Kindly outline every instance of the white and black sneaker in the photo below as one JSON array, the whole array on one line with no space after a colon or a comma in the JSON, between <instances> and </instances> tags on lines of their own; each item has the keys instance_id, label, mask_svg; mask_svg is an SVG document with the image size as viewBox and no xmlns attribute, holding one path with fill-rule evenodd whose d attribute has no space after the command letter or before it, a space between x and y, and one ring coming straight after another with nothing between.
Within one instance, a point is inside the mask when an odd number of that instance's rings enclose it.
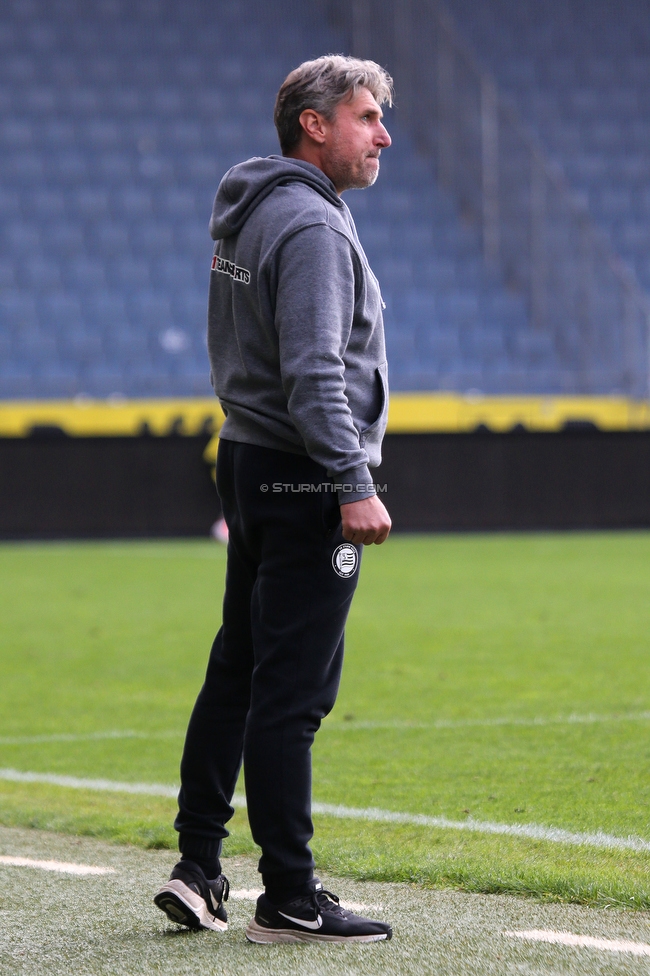
<instances>
[{"instance_id":1,"label":"white and black sneaker","mask_svg":"<svg viewBox=\"0 0 650 976\"><path fill-rule=\"evenodd\" d=\"M222 932L228 929L227 916L223 903L228 899L229 885L227 878L221 874L214 880L208 880L200 867L191 861L182 860L173 869L169 881L161 887L154 897L154 902L173 922L187 926L192 929L206 929Z\"/></svg>"},{"instance_id":2,"label":"white and black sneaker","mask_svg":"<svg viewBox=\"0 0 650 976\"><path fill-rule=\"evenodd\" d=\"M249 941L260 944L304 942L372 942L392 939L392 930L389 924L363 917L341 907L337 896L325 890L318 878L313 878L311 891L278 906L271 903L264 893L258 898L255 916L246 929L246 936Z\"/></svg>"}]
</instances>

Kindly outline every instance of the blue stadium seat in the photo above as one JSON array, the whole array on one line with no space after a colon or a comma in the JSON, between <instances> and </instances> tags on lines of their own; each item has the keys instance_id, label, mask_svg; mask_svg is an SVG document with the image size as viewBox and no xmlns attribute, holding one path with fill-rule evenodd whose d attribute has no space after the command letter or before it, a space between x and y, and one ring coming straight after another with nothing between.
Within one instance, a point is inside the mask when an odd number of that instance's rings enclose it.
<instances>
[{"instance_id":1,"label":"blue stadium seat","mask_svg":"<svg viewBox=\"0 0 650 976\"><path fill-rule=\"evenodd\" d=\"M69 192L67 207L70 214L81 220L90 218L94 220L107 216L110 212L108 191L103 187L83 185Z\"/></svg>"},{"instance_id":2,"label":"blue stadium seat","mask_svg":"<svg viewBox=\"0 0 650 976\"><path fill-rule=\"evenodd\" d=\"M650 181L650 158L648 154L644 154L637 152L629 151L620 156L616 161L616 165L615 170L619 172L624 184L632 189L647 186Z\"/></svg>"},{"instance_id":3,"label":"blue stadium seat","mask_svg":"<svg viewBox=\"0 0 650 976\"><path fill-rule=\"evenodd\" d=\"M33 193L25 196L22 210L24 215L39 222L45 220L59 220L65 216L66 210L66 202L64 194L58 189L38 189Z\"/></svg>"},{"instance_id":4,"label":"blue stadium seat","mask_svg":"<svg viewBox=\"0 0 650 976\"><path fill-rule=\"evenodd\" d=\"M524 364L528 365L536 363L549 358L553 352L553 345L551 337L547 333L537 332L528 329L516 332L511 338L511 343L514 351Z\"/></svg>"},{"instance_id":5,"label":"blue stadium seat","mask_svg":"<svg viewBox=\"0 0 650 976\"><path fill-rule=\"evenodd\" d=\"M101 360L104 351L101 337L96 331L92 331L83 327L67 328L62 341L63 351L69 361L79 364L94 363Z\"/></svg>"},{"instance_id":6,"label":"blue stadium seat","mask_svg":"<svg viewBox=\"0 0 650 976\"><path fill-rule=\"evenodd\" d=\"M115 354L118 362L131 362L138 358L147 357L149 349L149 336L143 329L124 326L106 330L104 334L104 343L111 354Z\"/></svg>"},{"instance_id":7,"label":"blue stadium seat","mask_svg":"<svg viewBox=\"0 0 650 976\"><path fill-rule=\"evenodd\" d=\"M37 224L24 220L13 220L4 226L2 236L4 245L8 254L15 255L32 254L40 248L41 238Z\"/></svg>"},{"instance_id":8,"label":"blue stadium seat","mask_svg":"<svg viewBox=\"0 0 650 976\"><path fill-rule=\"evenodd\" d=\"M83 86L75 86L68 88L65 92L65 99L61 99L64 103L66 110L76 116L90 118L97 114L101 110L102 104L102 100L98 89L84 84Z\"/></svg>"},{"instance_id":9,"label":"blue stadium seat","mask_svg":"<svg viewBox=\"0 0 650 976\"><path fill-rule=\"evenodd\" d=\"M113 220L104 220L91 226L89 235L94 247L106 256L121 256L130 249L130 235L129 231L133 229L127 224Z\"/></svg>"},{"instance_id":10,"label":"blue stadium seat","mask_svg":"<svg viewBox=\"0 0 650 976\"><path fill-rule=\"evenodd\" d=\"M123 364L115 365L105 362L98 362L84 369L80 369L78 373L79 377L80 392L100 397L106 397L116 393L133 394L137 395L137 389L129 389L126 382L125 371Z\"/></svg>"},{"instance_id":11,"label":"blue stadium seat","mask_svg":"<svg viewBox=\"0 0 650 976\"><path fill-rule=\"evenodd\" d=\"M389 358L389 370L394 370L399 374L406 365L412 365L416 357L416 334L414 329L404 327L388 329L386 337L387 347Z\"/></svg>"},{"instance_id":12,"label":"blue stadium seat","mask_svg":"<svg viewBox=\"0 0 650 976\"><path fill-rule=\"evenodd\" d=\"M607 186L602 188L595 200L595 205L598 213L608 220L615 220L623 218L629 218L632 214L632 206L631 193L628 187L621 187Z\"/></svg>"},{"instance_id":13,"label":"blue stadium seat","mask_svg":"<svg viewBox=\"0 0 650 976\"><path fill-rule=\"evenodd\" d=\"M77 184L87 176L88 168L86 155L76 150L63 150L46 155L46 172L60 184L70 183Z\"/></svg>"},{"instance_id":14,"label":"blue stadium seat","mask_svg":"<svg viewBox=\"0 0 650 976\"><path fill-rule=\"evenodd\" d=\"M93 119L86 124L82 129L82 133L81 137L84 143L94 148L101 149L112 148L117 148L122 145L124 138L123 128L114 120L109 120Z\"/></svg>"},{"instance_id":15,"label":"blue stadium seat","mask_svg":"<svg viewBox=\"0 0 650 976\"><path fill-rule=\"evenodd\" d=\"M62 364L50 361L43 364L37 374L35 381L39 391L39 397L48 398L71 398L79 392L79 369L70 364ZM0 384L3 380L0 376Z\"/></svg>"},{"instance_id":16,"label":"blue stadium seat","mask_svg":"<svg viewBox=\"0 0 650 976\"><path fill-rule=\"evenodd\" d=\"M13 347L18 358L29 362L35 366L52 359L56 354L56 343L54 335L49 331L41 329L37 325L29 326L22 326L13 336Z\"/></svg>"},{"instance_id":17,"label":"blue stadium seat","mask_svg":"<svg viewBox=\"0 0 650 976\"><path fill-rule=\"evenodd\" d=\"M34 151L23 150L9 152L0 159L1 172L5 186L13 184L17 186L24 185L42 185L45 172L44 162L40 154Z\"/></svg>"},{"instance_id":18,"label":"blue stadium seat","mask_svg":"<svg viewBox=\"0 0 650 976\"><path fill-rule=\"evenodd\" d=\"M170 147L177 147L186 151L194 151L202 147L206 136L204 128L198 121L192 120L183 121L179 119L167 126L164 136L165 144ZM196 83L193 83L192 91L193 91Z\"/></svg>"},{"instance_id":19,"label":"blue stadium seat","mask_svg":"<svg viewBox=\"0 0 650 976\"><path fill-rule=\"evenodd\" d=\"M54 292L45 295L39 306L38 313L42 328L47 329L60 336L63 343L67 331L81 328L84 320L83 311L83 304L75 294L64 292Z\"/></svg>"},{"instance_id":20,"label":"blue stadium seat","mask_svg":"<svg viewBox=\"0 0 650 976\"><path fill-rule=\"evenodd\" d=\"M0 260L0 294L4 291L15 288L17 281L16 266L11 258L3 256ZM0 321L0 327L3 325Z\"/></svg>"},{"instance_id":21,"label":"blue stadium seat","mask_svg":"<svg viewBox=\"0 0 650 976\"><path fill-rule=\"evenodd\" d=\"M46 117L33 127L39 145L48 152L59 149L64 150L73 149L78 145L76 128L70 120Z\"/></svg>"},{"instance_id":22,"label":"blue stadium seat","mask_svg":"<svg viewBox=\"0 0 650 976\"><path fill-rule=\"evenodd\" d=\"M174 229L169 220L156 221L149 219L135 221L131 235L135 253L156 255L172 249L174 242Z\"/></svg>"},{"instance_id":23,"label":"blue stadium seat","mask_svg":"<svg viewBox=\"0 0 650 976\"><path fill-rule=\"evenodd\" d=\"M432 329L430 325L423 325L416 330L414 339L415 349L418 357L425 356L435 367L446 367L459 361L462 355L460 343L459 330L454 328L440 328Z\"/></svg>"},{"instance_id":24,"label":"blue stadium seat","mask_svg":"<svg viewBox=\"0 0 650 976\"><path fill-rule=\"evenodd\" d=\"M211 245L207 225L218 181L228 167L246 156L278 151L271 119L274 91L291 66L320 49L341 50L343 41L325 21L324 5L306 4L287 23L263 0L233 0L216 10L212 0L159 1L155 4L65 2L39 5L36 18L32 0L15 0L0 11L0 395L210 395L204 336ZM558 363L553 341L530 330L525 304L485 268L478 229L459 220L455 198L435 185L431 167L399 129L398 115L387 113L395 144L382 159L382 178L371 191L346 195L386 302L387 341L393 389L443 389L521 392L571 389L571 374ZM630 51L635 2L617 13L620 29L600 16L590 17L588 37L572 13L578 0L490 0L448 0L461 28L534 128L630 262L650 285L647 224L650 213L647 91L650 63L640 44ZM52 356L49 367L36 347L39 337ZM605 383L601 365L594 364L593 383Z\"/></svg>"},{"instance_id":25,"label":"blue stadium seat","mask_svg":"<svg viewBox=\"0 0 650 976\"><path fill-rule=\"evenodd\" d=\"M650 244L650 228L645 221L627 221L621 224L616 235L624 253L631 256L639 254L648 253L648 248Z\"/></svg>"},{"instance_id":26,"label":"blue stadium seat","mask_svg":"<svg viewBox=\"0 0 650 976\"><path fill-rule=\"evenodd\" d=\"M8 119L0 125L0 146L3 152L14 150L28 149L32 147L34 142L33 127L29 121L22 119Z\"/></svg>"},{"instance_id":27,"label":"blue stadium seat","mask_svg":"<svg viewBox=\"0 0 650 976\"><path fill-rule=\"evenodd\" d=\"M61 269L53 252L50 256L42 255L28 256L19 265L19 280L22 287L29 291L50 291L61 286Z\"/></svg>"},{"instance_id":28,"label":"blue stadium seat","mask_svg":"<svg viewBox=\"0 0 650 976\"><path fill-rule=\"evenodd\" d=\"M189 257L171 254L158 257L152 263L152 277L161 285L166 283L176 289L184 289L193 288L196 264ZM204 285L207 280L207 272L206 270Z\"/></svg>"},{"instance_id":29,"label":"blue stadium seat","mask_svg":"<svg viewBox=\"0 0 650 976\"><path fill-rule=\"evenodd\" d=\"M98 153L94 160L94 166L102 182L107 181L113 182L119 185L128 182L132 177L134 170L131 155L126 152L114 151Z\"/></svg>"},{"instance_id":30,"label":"blue stadium seat","mask_svg":"<svg viewBox=\"0 0 650 976\"><path fill-rule=\"evenodd\" d=\"M106 286L106 261L100 258L74 254L63 266L63 276L67 285L79 294L84 294Z\"/></svg>"},{"instance_id":31,"label":"blue stadium seat","mask_svg":"<svg viewBox=\"0 0 650 976\"><path fill-rule=\"evenodd\" d=\"M622 144L623 138L622 126L616 120L604 119L603 120L594 122L590 127L588 138L593 149L600 152L609 152L614 151Z\"/></svg>"},{"instance_id":32,"label":"blue stadium seat","mask_svg":"<svg viewBox=\"0 0 650 976\"><path fill-rule=\"evenodd\" d=\"M69 255L73 256L83 252L84 244L84 236L83 229L76 222L60 220L56 221L48 221L43 230L43 236L48 248L52 249L58 256Z\"/></svg>"},{"instance_id":33,"label":"blue stadium seat","mask_svg":"<svg viewBox=\"0 0 650 976\"><path fill-rule=\"evenodd\" d=\"M3 222L8 219L17 217L20 212L20 196L16 190L0 186L0 220Z\"/></svg>"},{"instance_id":34,"label":"blue stadium seat","mask_svg":"<svg viewBox=\"0 0 650 976\"><path fill-rule=\"evenodd\" d=\"M84 318L91 326L103 330L124 327L128 321L124 299L121 293L108 291L96 291L89 295L84 305Z\"/></svg>"},{"instance_id":35,"label":"blue stadium seat","mask_svg":"<svg viewBox=\"0 0 650 976\"><path fill-rule=\"evenodd\" d=\"M40 389L33 367L20 360L13 356L9 362L0 362L0 388L3 398L12 399L27 399L40 395Z\"/></svg>"},{"instance_id":36,"label":"blue stadium seat","mask_svg":"<svg viewBox=\"0 0 650 976\"><path fill-rule=\"evenodd\" d=\"M152 277L152 266L156 261L150 262L141 258L125 257L117 257L108 264L108 281L118 290L127 294L135 289L146 288L151 285Z\"/></svg>"},{"instance_id":37,"label":"blue stadium seat","mask_svg":"<svg viewBox=\"0 0 650 976\"><path fill-rule=\"evenodd\" d=\"M56 112L59 107L59 92L54 86L40 85L28 85L21 89L20 96L16 100L21 109L30 115L41 116L50 115Z\"/></svg>"},{"instance_id":38,"label":"blue stadium seat","mask_svg":"<svg viewBox=\"0 0 650 976\"><path fill-rule=\"evenodd\" d=\"M193 215L196 211L196 198L191 186L179 188L163 188L159 197L159 205L164 215L187 217Z\"/></svg>"},{"instance_id":39,"label":"blue stadium seat","mask_svg":"<svg viewBox=\"0 0 650 976\"><path fill-rule=\"evenodd\" d=\"M648 147L650 143L650 102L647 95L650 78L650 56L647 5L634 0L613 9L608 0L590 0L589 5L576 0L538 0L525 6L513 4L512 0L495 0L479 6L471 0L447 0L461 31L467 35L484 64L490 69L524 116L524 121L536 130L550 155L560 163L574 188L593 206L592 214L615 242L627 237L630 257L638 268L642 287L650 289L649 270L642 251L647 245L633 231L621 232L620 222L633 222L646 212L634 194L627 205L623 200L625 192L637 193L650 178Z\"/></svg>"},{"instance_id":40,"label":"blue stadium seat","mask_svg":"<svg viewBox=\"0 0 650 976\"><path fill-rule=\"evenodd\" d=\"M21 329L35 326L38 322L37 306L34 297L30 294L16 290L9 289L0 293L0 320L4 326L16 335Z\"/></svg>"}]
</instances>

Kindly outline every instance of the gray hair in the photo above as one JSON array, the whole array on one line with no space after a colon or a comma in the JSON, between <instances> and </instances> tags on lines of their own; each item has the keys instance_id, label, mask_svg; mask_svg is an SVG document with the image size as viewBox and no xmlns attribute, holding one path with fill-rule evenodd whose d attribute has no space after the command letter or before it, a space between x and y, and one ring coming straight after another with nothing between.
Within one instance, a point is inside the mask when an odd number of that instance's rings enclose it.
<instances>
[{"instance_id":1,"label":"gray hair","mask_svg":"<svg viewBox=\"0 0 650 976\"><path fill-rule=\"evenodd\" d=\"M299 143L302 133L299 117L307 109L313 109L331 122L337 105L347 97L352 98L363 88L368 89L378 103L392 105L393 97L393 81L387 71L375 62L341 55L326 55L314 60L304 62L287 76L277 95L274 113L274 121L278 134L282 153L286 155Z\"/></svg>"}]
</instances>

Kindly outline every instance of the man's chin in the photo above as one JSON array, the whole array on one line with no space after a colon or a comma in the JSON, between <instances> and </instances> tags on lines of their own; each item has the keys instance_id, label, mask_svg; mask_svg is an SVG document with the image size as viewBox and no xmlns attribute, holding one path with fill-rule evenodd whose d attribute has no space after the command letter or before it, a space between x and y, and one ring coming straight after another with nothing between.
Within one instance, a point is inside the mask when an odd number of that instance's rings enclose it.
<instances>
[{"instance_id":1,"label":"man's chin","mask_svg":"<svg viewBox=\"0 0 650 976\"><path fill-rule=\"evenodd\" d=\"M379 161L374 159L371 160L374 165L366 165L363 169L355 183L355 188L367 188L373 185L376 181L379 174Z\"/></svg>"},{"instance_id":2,"label":"man's chin","mask_svg":"<svg viewBox=\"0 0 650 976\"><path fill-rule=\"evenodd\" d=\"M366 173L362 182L361 179L357 185L357 188L367 188L375 184L379 174L379 170L377 168L374 172Z\"/></svg>"},{"instance_id":3,"label":"man's chin","mask_svg":"<svg viewBox=\"0 0 650 976\"><path fill-rule=\"evenodd\" d=\"M375 182L379 173L380 167L380 161L378 156L371 156L366 158L366 165L365 169L370 181L369 185Z\"/></svg>"},{"instance_id":4,"label":"man's chin","mask_svg":"<svg viewBox=\"0 0 650 976\"><path fill-rule=\"evenodd\" d=\"M379 165L377 165L375 169L368 174L368 180L365 186L372 186L376 181L378 177L379 173Z\"/></svg>"},{"instance_id":5,"label":"man's chin","mask_svg":"<svg viewBox=\"0 0 650 976\"><path fill-rule=\"evenodd\" d=\"M379 161L373 157L372 160L373 165L366 165L355 170L348 170L340 180L332 179L336 186L343 187L338 191L340 193L350 189L362 189L370 187L376 182L379 172Z\"/></svg>"}]
</instances>

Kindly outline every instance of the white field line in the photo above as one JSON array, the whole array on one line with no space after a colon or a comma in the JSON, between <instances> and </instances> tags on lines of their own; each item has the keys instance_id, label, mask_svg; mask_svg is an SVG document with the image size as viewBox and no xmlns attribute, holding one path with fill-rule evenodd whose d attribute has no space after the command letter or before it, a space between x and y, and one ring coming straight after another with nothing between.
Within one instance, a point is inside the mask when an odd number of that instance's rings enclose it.
<instances>
[{"instance_id":1,"label":"white field line","mask_svg":"<svg viewBox=\"0 0 650 976\"><path fill-rule=\"evenodd\" d=\"M642 956L650 956L650 945L624 940L611 940L548 930L531 930L516 932L505 932L504 935L531 941L536 941L575 947L584 947L607 951L632 954Z\"/></svg>"},{"instance_id":2,"label":"white field line","mask_svg":"<svg viewBox=\"0 0 650 976\"><path fill-rule=\"evenodd\" d=\"M451 720L441 719L430 722L412 722L407 720L371 721L360 720L340 721L333 720L323 724L323 728L345 729L350 731L359 730L388 729L406 730L437 729L454 729L478 727L520 726L531 727L556 725L591 724L632 721L650 721L650 711L631 713L620 713L609 715L599 715L595 714L524 718L512 717L497 717L490 719L469 719Z\"/></svg>"},{"instance_id":3,"label":"white field line","mask_svg":"<svg viewBox=\"0 0 650 976\"><path fill-rule=\"evenodd\" d=\"M95 791L119 792L176 798L178 794L178 787L161 784L122 782L103 779L88 779L55 774L24 772L11 769L0 769L0 780L28 783L41 783L76 789L85 789Z\"/></svg>"},{"instance_id":4,"label":"white field line","mask_svg":"<svg viewBox=\"0 0 650 976\"><path fill-rule=\"evenodd\" d=\"M379 904L367 904L349 901L350 900L343 899L340 903L343 908L356 913L374 912L383 910L384 906Z\"/></svg>"},{"instance_id":5,"label":"white field line","mask_svg":"<svg viewBox=\"0 0 650 976\"><path fill-rule=\"evenodd\" d=\"M492 719L438 720L426 724L404 720L380 721L326 721L322 728L349 731L383 729L407 730L456 729L477 727L524 726L533 727L554 725L593 724L632 721L650 721L650 711L630 713L620 713L609 715L588 714L584 715L574 714L566 716L522 718L512 717L497 717ZM0 736L0 746L40 744L46 743L130 739L168 739L184 737L185 731L180 729L151 732L128 730L112 730L88 733L59 733L28 736Z\"/></svg>"},{"instance_id":6,"label":"white field line","mask_svg":"<svg viewBox=\"0 0 650 976\"><path fill-rule=\"evenodd\" d=\"M312 806L313 813L345 819L359 819L374 822L398 823L487 834L513 836L579 846L650 852L650 842L641 838L632 836L625 838L612 835L600 831L592 833L571 832L564 829L532 824L504 824L487 821L478 821L469 817L462 821L439 817L390 811L374 808L361 809L315 802Z\"/></svg>"},{"instance_id":7,"label":"white field line","mask_svg":"<svg viewBox=\"0 0 650 976\"><path fill-rule=\"evenodd\" d=\"M0 737L0 745L25 745L64 742L62 743L72 742L129 739L162 739L183 737L186 733L180 730L149 732L143 732L128 730L110 730L108 731L76 734L72 733L61 733L26 736L10 736Z\"/></svg>"},{"instance_id":8,"label":"white field line","mask_svg":"<svg viewBox=\"0 0 650 976\"><path fill-rule=\"evenodd\" d=\"M115 874L117 869L51 860L37 860L30 858L15 856L0 855L0 865L20 867L27 867L68 874L83 876Z\"/></svg>"},{"instance_id":9,"label":"white field line","mask_svg":"<svg viewBox=\"0 0 650 976\"><path fill-rule=\"evenodd\" d=\"M440 829L444 829L527 838L577 846L588 846L596 848L650 852L650 841L635 836L621 837L601 832L573 832L563 829L534 824L507 824L475 820L469 817L465 820L453 820L448 818L384 810L377 808L355 808L339 805L316 802L312 803L312 813L343 819L405 824ZM70 788L160 796L176 798L179 787L161 784L141 783L129 783L100 779L86 779L61 775L18 771L11 769L0 769L0 780L30 783L43 783ZM236 793L232 801L234 807L245 808L246 798Z\"/></svg>"}]
</instances>

